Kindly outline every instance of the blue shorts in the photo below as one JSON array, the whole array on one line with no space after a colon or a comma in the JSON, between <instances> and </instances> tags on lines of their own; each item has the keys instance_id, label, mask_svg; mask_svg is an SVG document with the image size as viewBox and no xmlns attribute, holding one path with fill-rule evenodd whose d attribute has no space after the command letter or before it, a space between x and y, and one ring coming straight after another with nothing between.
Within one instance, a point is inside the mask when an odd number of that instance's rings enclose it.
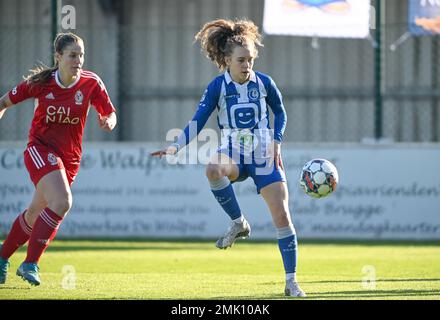
<instances>
[{"instance_id":1,"label":"blue shorts","mask_svg":"<svg viewBox=\"0 0 440 320\"><path fill-rule=\"evenodd\" d=\"M234 160L238 167L239 171L239 175L237 179L230 183L240 182L245 180L250 176L253 180L256 186L258 195L260 193L261 189L275 182L286 182L286 176L284 171L280 168L276 169L275 165L269 166L268 167L267 162L262 159L255 159L254 157L245 159L243 155L238 156L235 152L233 157L231 150L227 150L223 149L218 151L223 153L229 157Z\"/></svg>"}]
</instances>

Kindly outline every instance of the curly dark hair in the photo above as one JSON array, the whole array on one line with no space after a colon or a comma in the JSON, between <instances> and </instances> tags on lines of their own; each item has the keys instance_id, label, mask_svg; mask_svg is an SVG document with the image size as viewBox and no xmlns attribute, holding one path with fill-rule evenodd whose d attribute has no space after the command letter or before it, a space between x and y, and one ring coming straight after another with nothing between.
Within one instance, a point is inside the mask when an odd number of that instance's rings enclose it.
<instances>
[{"instance_id":1,"label":"curly dark hair","mask_svg":"<svg viewBox=\"0 0 440 320\"><path fill-rule=\"evenodd\" d=\"M250 42L254 43L255 57L258 56L257 46L263 46L260 34L256 25L251 20L231 20L219 19L206 23L199 32L195 35L195 42L200 41L201 47L206 56L218 66L222 70L226 69L226 63L225 58L231 55L235 46L246 46Z\"/></svg>"}]
</instances>

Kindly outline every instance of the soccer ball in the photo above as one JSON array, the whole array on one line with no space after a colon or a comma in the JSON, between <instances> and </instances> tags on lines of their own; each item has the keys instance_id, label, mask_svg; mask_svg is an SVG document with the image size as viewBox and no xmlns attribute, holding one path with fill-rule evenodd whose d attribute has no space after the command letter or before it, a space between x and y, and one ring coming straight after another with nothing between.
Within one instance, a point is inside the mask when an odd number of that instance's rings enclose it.
<instances>
[{"instance_id":1,"label":"soccer ball","mask_svg":"<svg viewBox=\"0 0 440 320\"><path fill-rule=\"evenodd\" d=\"M331 194L336 189L338 182L339 178L337 170L335 166L329 161L325 159L312 159L303 166L300 178L300 184L306 194L314 198L322 198L327 196Z\"/></svg>"}]
</instances>

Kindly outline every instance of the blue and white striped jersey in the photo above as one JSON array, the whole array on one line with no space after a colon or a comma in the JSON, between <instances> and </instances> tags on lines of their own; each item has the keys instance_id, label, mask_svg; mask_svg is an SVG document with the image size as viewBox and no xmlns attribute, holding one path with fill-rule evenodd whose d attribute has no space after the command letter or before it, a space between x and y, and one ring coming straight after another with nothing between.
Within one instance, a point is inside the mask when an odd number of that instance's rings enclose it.
<instances>
[{"instance_id":1,"label":"blue and white striped jersey","mask_svg":"<svg viewBox=\"0 0 440 320\"><path fill-rule=\"evenodd\" d=\"M271 77L259 72L251 72L249 81L241 85L233 81L228 71L214 79L208 86L203 95L199 104L198 109L191 122L197 124L197 130L190 130L190 124L185 128L184 133L180 136L176 142L180 148L184 147L202 130L208 119L215 109L217 109L217 121L222 133L222 145L231 140L231 136L238 132L249 132L253 133L260 128L269 132L269 107L274 114L274 131L273 138L281 143L286 126L287 118L284 106L283 107L282 96Z\"/></svg>"}]
</instances>

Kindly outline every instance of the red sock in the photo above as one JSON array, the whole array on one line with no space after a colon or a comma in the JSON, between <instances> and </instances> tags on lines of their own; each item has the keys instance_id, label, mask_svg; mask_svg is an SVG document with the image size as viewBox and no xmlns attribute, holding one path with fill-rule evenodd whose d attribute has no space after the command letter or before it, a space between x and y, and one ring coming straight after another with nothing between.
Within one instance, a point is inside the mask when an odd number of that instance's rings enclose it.
<instances>
[{"instance_id":1,"label":"red sock","mask_svg":"<svg viewBox=\"0 0 440 320\"><path fill-rule=\"evenodd\" d=\"M25 260L26 263L32 262L33 263L38 263L39 259L55 236L58 230L60 224L63 218L57 215L57 214L47 207L41 212L34 225L32 233L30 238L27 252L27 256Z\"/></svg>"},{"instance_id":2,"label":"red sock","mask_svg":"<svg viewBox=\"0 0 440 320\"><path fill-rule=\"evenodd\" d=\"M21 246L25 244L29 239L32 232L32 229L25 220L24 217L26 210L16 218L8 235L3 244L1 252L1 257L6 260Z\"/></svg>"}]
</instances>

